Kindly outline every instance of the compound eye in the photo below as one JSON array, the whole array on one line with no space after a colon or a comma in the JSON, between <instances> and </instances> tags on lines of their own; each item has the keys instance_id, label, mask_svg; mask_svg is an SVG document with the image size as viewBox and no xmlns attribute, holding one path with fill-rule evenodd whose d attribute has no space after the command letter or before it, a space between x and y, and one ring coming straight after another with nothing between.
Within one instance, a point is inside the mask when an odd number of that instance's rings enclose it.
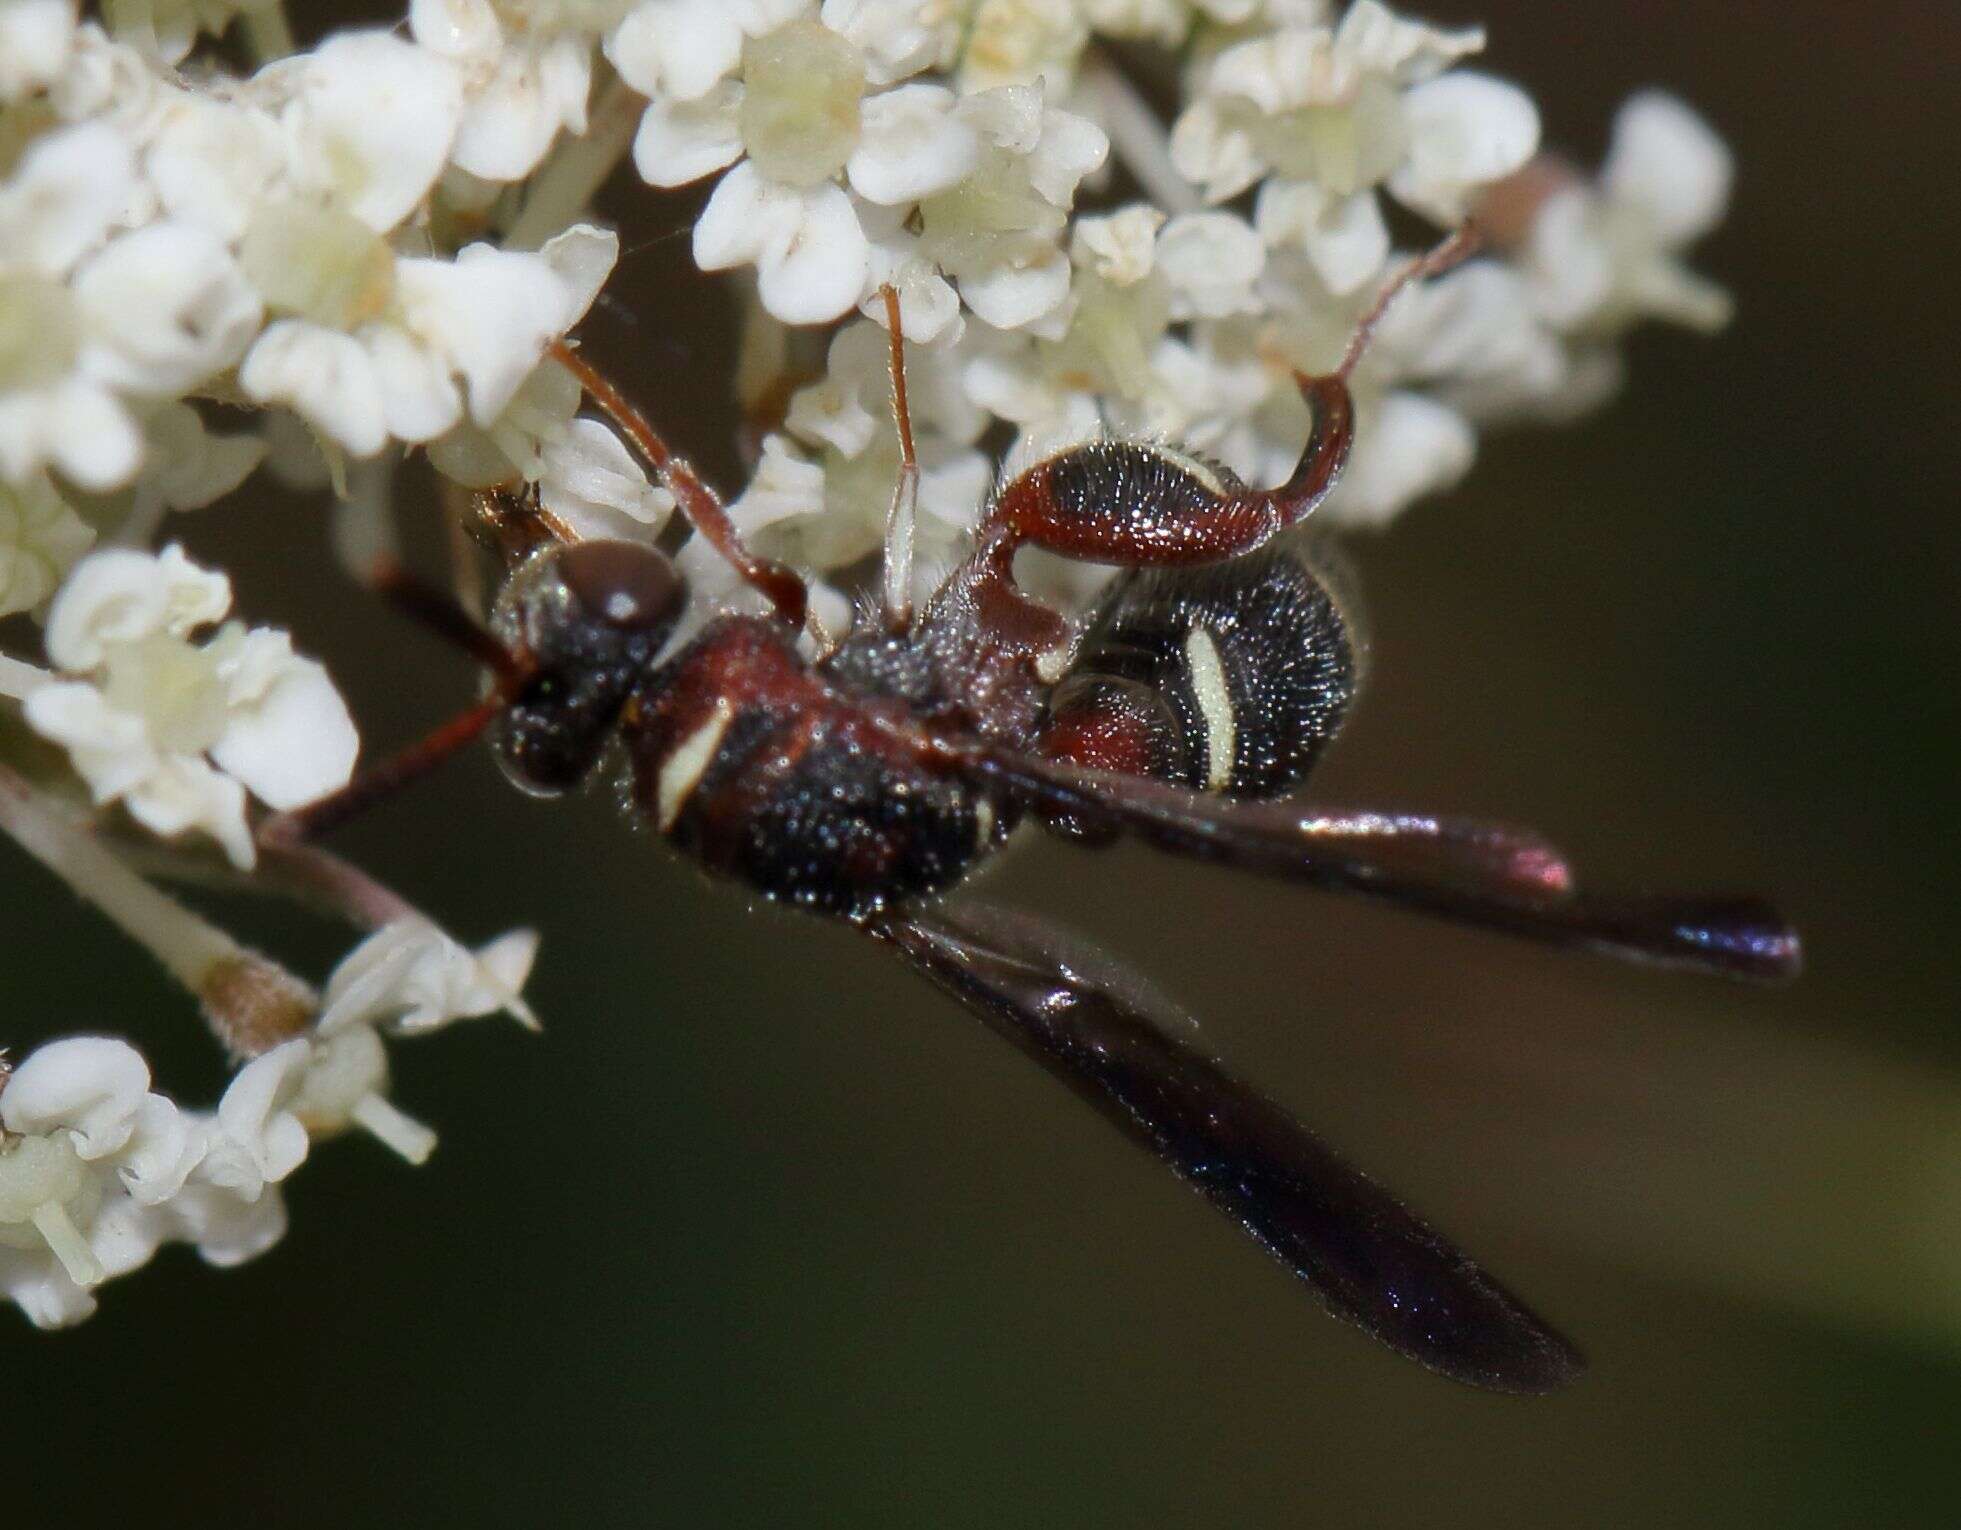
<instances>
[{"instance_id":1,"label":"compound eye","mask_svg":"<svg viewBox=\"0 0 1961 1530\"><path fill-rule=\"evenodd\" d=\"M657 549L639 543L620 540L594 540L577 543L557 551L556 574L586 616L622 630L642 630L670 625L679 612L685 596L685 585L671 560Z\"/></svg>"}]
</instances>

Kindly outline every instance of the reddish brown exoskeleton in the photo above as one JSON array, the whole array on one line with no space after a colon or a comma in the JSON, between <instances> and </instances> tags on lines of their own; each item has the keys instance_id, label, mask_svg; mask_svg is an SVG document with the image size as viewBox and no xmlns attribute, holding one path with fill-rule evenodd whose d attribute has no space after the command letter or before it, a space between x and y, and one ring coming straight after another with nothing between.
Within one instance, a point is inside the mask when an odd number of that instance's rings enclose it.
<instances>
[{"instance_id":1,"label":"reddish brown exoskeleton","mask_svg":"<svg viewBox=\"0 0 1961 1530\"><path fill-rule=\"evenodd\" d=\"M1335 373L1298 379L1314 423L1297 470L1277 489L1250 489L1225 470L1159 446L1107 440L1060 452L1005 483L982 515L972 551L916 615L908 606L910 499L916 480L896 297L886 294L903 468L889 519L884 609L811 658L800 651L807 595L799 575L745 550L718 498L596 370L565 346L556 353L661 475L688 521L773 607L770 616L721 614L667 654L688 595L672 561L643 543L545 540L511 574L486 633L443 599L397 578L396 594L491 668L497 683L484 702L398 760L278 826L281 833L316 832L488 728L505 769L531 791L562 792L589 777L614 736L625 743L633 801L682 852L768 898L835 916L886 944L1042 1064L1200 1191L1343 1316L1403 1353L1462 1381L1505 1391L1549 1391L1580 1373L1576 1351L1468 1258L1284 1111L1165 1030L1168 1004L1112 960L1018 914L939 902L1026 817L1087 843L1134 835L1170 852L1320 886L1366 892L1437 916L1650 962L1759 979L1787 978L1799 962L1796 936L1756 900L1616 900L1581 897L1561 854L1533 835L1462 819L1307 808L1288 800L1344 717L1358 678L1348 610L1298 528L1337 481L1354 429L1347 378L1377 316L1401 283L1445 269L1470 247L1461 234L1416 263L1382 294ZM1068 619L1021 591L1013 557L1024 546L1128 568L1084 621Z\"/></svg>"}]
</instances>

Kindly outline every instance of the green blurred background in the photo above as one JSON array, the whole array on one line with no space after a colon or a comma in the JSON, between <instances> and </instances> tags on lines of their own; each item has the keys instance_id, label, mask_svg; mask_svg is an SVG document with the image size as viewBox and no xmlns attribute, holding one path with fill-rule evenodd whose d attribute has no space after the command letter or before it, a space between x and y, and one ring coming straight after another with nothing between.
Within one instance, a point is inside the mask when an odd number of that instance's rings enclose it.
<instances>
[{"instance_id":1,"label":"green blurred background","mask_svg":"<svg viewBox=\"0 0 1961 1530\"><path fill-rule=\"evenodd\" d=\"M1812 969L1794 991L1765 993L1627 971L1151 858L1025 843L990 887L1134 954L1205 1017L1212 1042L1438 1220L1589 1350L1590 1378L1552 1400L1492 1399L1444 1383L1330 1321L1227 1227L1048 1080L862 941L711 889L593 798L550 806L513 795L479 755L337 842L471 938L529 920L548 934L534 990L547 1035L487 1022L397 1050L400 1102L443 1131L437 1157L413 1172L365 1140L326 1145L290 1185L293 1231L268 1258L221 1275L174 1249L61 1336L0 1315L8 1524L1102 1526L1106 1525L1945 1526L1961 1521L1961 1025L1957 1025L1955 699L1961 643L1953 197L1961 20L1951 5L1438 2L1428 15L1491 25L1490 65L1536 94L1552 141L1596 160L1615 104L1637 86L1667 85L1719 125L1741 165L1734 212L1697 261L1736 291L1739 319L1719 340L1643 334L1621 402L1577 428L1492 436L1469 483L1357 548L1378 641L1373 687L1317 787L1325 799L1436 806L1540 825L1602 883L1772 891L1807 934ZM183 528L239 574L242 606L330 658L375 749L403 739L473 690L464 665L325 577L322 509L248 493ZM135 1036L191 1098L220 1077L184 1000L17 852L0 847L7 1040L102 1027ZM728 307L705 313L685 272L689 200L616 184L607 201L632 250L589 340L716 477L735 478ZM224 914L315 973L345 949L342 932L243 903Z\"/></svg>"}]
</instances>

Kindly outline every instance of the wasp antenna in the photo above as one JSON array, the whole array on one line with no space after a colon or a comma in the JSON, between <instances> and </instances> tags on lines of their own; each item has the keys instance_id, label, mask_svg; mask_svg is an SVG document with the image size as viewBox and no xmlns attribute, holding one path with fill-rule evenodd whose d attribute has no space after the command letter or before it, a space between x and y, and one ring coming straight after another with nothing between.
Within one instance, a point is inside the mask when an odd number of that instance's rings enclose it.
<instances>
[{"instance_id":1,"label":"wasp antenna","mask_svg":"<svg viewBox=\"0 0 1961 1530\"><path fill-rule=\"evenodd\" d=\"M1410 283L1440 275L1471 257L1482 247L1483 236L1476 224L1468 220L1429 251L1411 261L1385 285L1357 325L1334 375L1345 382L1364 353L1378 323L1392 301Z\"/></svg>"},{"instance_id":2,"label":"wasp antenna","mask_svg":"<svg viewBox=\"0 0 1961 1530\"><path fill-rule=\"evenodd\" d=\"M899 295L889 282L881 287L889 334L892 407L900 445L901 463L886 521L883 561L883 606L888 629L902 633L911 626L914 536L920 475L908 403L904 358L904 343Z\"/></svg>"},{"instance_id":3,"label":"wasp antenna","mask_svg":"<svg viewBox=\"0 0 1961 1530\"><path fill-rule=\"evenodd\" d=\"M601 371L564 340L554 340L547 352L576 378L589 398L622 430L673 495L684 517L720 556L751 586L764 595L788 624L801 629L808 610L808 591L801 577L786 566L757 557L745 547L720 498L686 461L672 451L634 404Z\"/></svg>"}]
</instances>

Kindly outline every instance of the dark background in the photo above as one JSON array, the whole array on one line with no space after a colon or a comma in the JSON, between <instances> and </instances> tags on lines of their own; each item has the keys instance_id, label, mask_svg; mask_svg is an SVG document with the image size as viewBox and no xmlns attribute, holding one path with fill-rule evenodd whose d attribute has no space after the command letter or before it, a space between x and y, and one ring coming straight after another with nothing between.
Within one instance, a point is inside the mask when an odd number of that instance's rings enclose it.
<instances>
[{"instance_id":1,"label":"dark background","mask_svg":"<svg viewBox=\"0 0 1961 1530\"><path fill-rule=\"evenodd\" d=\"M1741 167L1731 219L1696 259L1737 293L1739 319L1720 339L1643 334L1619 405L1574 428L1491 437L1468 484L1358 548L1378 640L1373 688L1318 784L1323 797L1472 811L1542 826L1603 883L1770 890L1806 931L1812 967L1800 987L1774 994L1627 971L1151 858L1026 843L991 885L1136 955L1205 1017L1211 1042L1426 1209L1590 1351L1590 1378L1555 1400L1494 1399L1445 1384L1329 1320L1219 1220L1031 1067L862 941L710 889L593 799L546 806L513 795L478 756L338 841L467 937L535 921L548 935L533 992L547 1035L490 1021L396 1051L400 1102L444 1134L420 1172L361 1140L325 1145L290 1185L294 1230L270 1257L221 1275L174 1249L62 1336L0 1316L8 1522L505 1525L1953 1525L1961 1372L1961 1054L1954 927L1957 574L1953 75L1961 25L1939 4L1431 5L1429 15L1491 25L1489 64L1536 95L1552 141L1597 158L1614 105L1634 87L1665 84L1719 124ZM401 740L473 691L466 667L325 578L321 511L256 487L186 527L193 544L238 570L242 607L330 658L375 749ZM183 999L15 852L0 849L8 1039L101 1027L135 1036L190 1098L219 1079ZM655 415L725 483L734 480L728 305L703 314L680 237L639 248L588 333ZM343 934L246 905L225 912L315 973L346 948ZM616 185L607 206L633 243L686 227L694 203Z\"/></svg>"}]
</instances>

